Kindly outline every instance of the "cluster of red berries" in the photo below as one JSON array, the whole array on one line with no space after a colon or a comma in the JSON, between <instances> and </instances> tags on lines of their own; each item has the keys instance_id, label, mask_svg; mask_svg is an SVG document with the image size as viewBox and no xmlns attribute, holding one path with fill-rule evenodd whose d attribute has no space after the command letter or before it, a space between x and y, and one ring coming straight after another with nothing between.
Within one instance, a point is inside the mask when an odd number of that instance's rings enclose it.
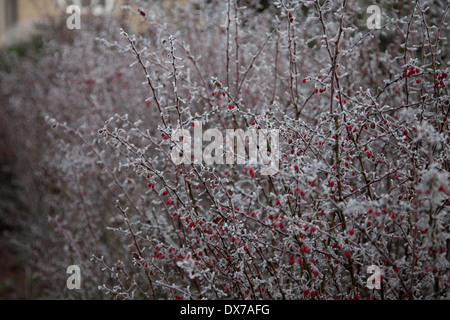
<instances>
[{"instance_id":1,"label":"cluster of red berries","mask_svg":"<svg viewBox=\"0 0 450 320\"><path fill-rule=\"evenodd\" d=\"M155 251L158 253L154 256L157 258L163 259L166 257L160 252L161 250L161 248L157 246L155 247Z\"/></svg>"},{"instance_id":2,"label":"cluster of red berries","mask_svg":"<svg viewBox=\"0 0 450 320\"><path fill-rule=\"evenodd\" d=\"M316 93L320 93L318 92L322 93L326 91L326 88L316 88L314 92ZM305 78L301 81L304 83L306 83L307 79ZM321 78L320 76L319 79Z\"/></svg>"},{"instance_id":3,"label":"cluster of red berries","mask_svg":"<svg viewBox=\"0 0 450 320\"><path fill-rule=\"evenodd\" d=\"M279 225L276 224L275 221L280 218L281 221L284 217L282 215L281 218L279 213L275 215L275 216L271 214L268 218L270 219L273 224L273 228L276 229L277 229L278 226L281 229L284 229L284 225L283 222L280 222Z\"/></svg>"},{"instance_id":4,"label":"cluster of red berries","mask_svg":"<svg viewBox=\"0 0 450 320\"><path fill-rule=\"evenodd\" d=\"M310 250L304 243L301 249L300 248L300 253L309 253L310 251Z\"/></svg>"},{"instance_id":5,"label":"cluster of red berries","mask_svg":"<svg viewBox=\"0 0 450 320\"><path fill-rule=\"evenodd\" d=\"M315 91L315 93L320 93L318 92L322 93L326 91L326 88L322 88L320 89L316 88Z\"/></svg>"},{"instance_id":6,"label":"cluster of red berries","mask_svg":"<svg viewBox=\"0 0 450 320\"><path fill-rule=\"evenodd\" d=\"M435 83L435 87L440 87L438 86L445 87L445 85L443 81L445 79L449 76L448 75L447 73L443 73L439 75L437 74L434 75Z\"/></svg>"},{"instance_id":7,"label":"cluster of red berries","mask_svg":"<svg viewBox=\"0 0 450 320\"><path fill-rule=\"evenodd\" d=\"M421 71L417 68L413 66L412 65L409 69L406 67L404 68L403 73L403 78L409 78L413 75L420 72Z\"/></svg>"},{"instance_id":8,"label":"cluster of red berries","mask_svg":"<svg viewBox=\"0 0 450 320\"><path fill-rule=\"evenodd\" d=\"M305 291L303 292L305 296L309 295L310 291L306 289L307 290L303 290ZM311 291L311 295L314 297L316 297L316 291Z\"/></svg>"}]
</instances>

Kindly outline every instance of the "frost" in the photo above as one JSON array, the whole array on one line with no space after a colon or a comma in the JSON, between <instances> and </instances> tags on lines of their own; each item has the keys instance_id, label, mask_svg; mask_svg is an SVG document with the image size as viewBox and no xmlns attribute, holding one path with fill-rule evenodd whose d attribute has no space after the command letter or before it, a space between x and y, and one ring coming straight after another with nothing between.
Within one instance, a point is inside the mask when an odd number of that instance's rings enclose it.
<instances>
[{"instance_id":1,"label":"frost","mask_svg":"<svg viewBox=\"0 0 450 320\"><path fill-rule=\"evenodd\" d=\"M2 108L0 112L1 150L7 150L21 207L13 212L24 231L16 240L35 265L33 277L45 281L52 294L66 298L59 285L66 280L60 271L77 260L83 267L83 298L116 299L356 299L448 299L449 163L448 101L449 67L445 57L448 39L442 38L445 1L436 1L425 9L406 3L393 15L389 0L380 5L386 25L378 32L367 32L362 5L333 1L317 7L313 1L278 1L268 8L256 8L253 1L239 8L224 1L187 1L168 7L137 0L135 5L158 19L146 16L147 31L136 35L116 22L92 21L92 31L70 38L53 30L42 31L46 40L41 50L21 58L1 55L10 70L0 71ZM193 134L199 120L205 129L280 130L280 170L273 176L260 176L261 164L225 165L189 164L175 165L172 159L174 129L181 127ZM383 292L365 288L366 267L378 264L384 273ZM138 14L131 5L122 7L131 14ZM426 46L428 36L438 47ZM0 206L8 200L0 193ZM213 152L224 153L223 146ZM259 149L266 152L270 144Z\"/></svg>"}]
</instances>

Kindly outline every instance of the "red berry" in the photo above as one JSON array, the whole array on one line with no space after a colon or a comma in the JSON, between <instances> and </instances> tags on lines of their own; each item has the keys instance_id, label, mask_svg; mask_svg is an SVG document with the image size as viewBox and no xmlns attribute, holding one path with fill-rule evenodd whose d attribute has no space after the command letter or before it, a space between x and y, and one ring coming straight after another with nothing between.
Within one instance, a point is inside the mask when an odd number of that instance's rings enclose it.
<instances>
[{"instance_id":1,"label":"red berry","mask_svg":"<svg viewBox=\"0 0 450 320\"><path fill-rule=\"evenodd\" d=\"M141 15L141 16L145 17L146 16L145 12L141 9L138 9L138 11Z\"/></svg>"}]
</instances>

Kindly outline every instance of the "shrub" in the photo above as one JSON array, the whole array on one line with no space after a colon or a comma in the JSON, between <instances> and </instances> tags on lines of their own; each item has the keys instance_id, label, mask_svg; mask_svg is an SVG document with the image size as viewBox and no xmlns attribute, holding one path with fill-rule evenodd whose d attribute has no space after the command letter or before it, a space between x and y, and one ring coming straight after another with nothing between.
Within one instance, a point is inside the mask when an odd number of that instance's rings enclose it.
<instances>
[{"instance_id":1,"label":"shrub","mask_svg":"<svg viewBox=\"0 0 450 320\"><path fill-rule=\"evenodd\" d=\"M139 11L125 6L125 10L140 17L143 31L138 35L113 23L94 22L70 41L47 40L37 64L25 62L13 73L2 75L2 94L9 99L2 116L11 120L5 126L16 157L15 169L29 213L21 217L27 232L21 242L31 255L37 277L47 281L50 293L67 298L65 267L73 263L81 266L84 290L71 294L80 298L220 299L448 299L449 151L448 39L442 36L448 30L446 1L407 3L383 2L383 27L379 30L367 30L366 6L356 1L277 1L268 8L260 8L251 1L194 1L165 10L138 0ZM195 120L203 123L203 128L280 130L280 168L276 176L261 176L261 165L237 165L174 164L170 156L177 142L170 138L178 128L193 132ZM366 288L367 266L378 265L383 271L380 291Z\"/></svg>"}]
</instances>

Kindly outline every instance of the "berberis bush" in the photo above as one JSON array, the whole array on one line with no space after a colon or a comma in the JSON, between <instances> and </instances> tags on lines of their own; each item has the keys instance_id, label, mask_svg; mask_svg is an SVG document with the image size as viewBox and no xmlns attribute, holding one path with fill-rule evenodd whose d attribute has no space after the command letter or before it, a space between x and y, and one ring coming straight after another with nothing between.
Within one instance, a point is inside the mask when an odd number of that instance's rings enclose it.
<instances>
[{"instance_id":1,"label":"berberis bush","mask_svg":"<svg viewBox=\"0 0 450 320\"><path fill-rule=\"evenodd\" d=\"M279 1L262 6L256 1L194 1L180 2L169 8L140 0L122 9L137 19L139 33L121 22L84 19L82 31L64 30L64 22L43 33L43 46L39 52L18 60L8 60L14 71L1 72L2 124L14 161L14 171L26 213L18 215L24 233L15 242L27 251L35 278L45 284L50 296L83 298L150 299L449 299L449 211L450 199L449 120L448 1L384 1L381 6L381 29L368 29L368 3L361 1ZM176 165L172 158L180 149L172 134L181 128L193 136L200 123L202 130L217 129L224 134L229 129L279 130L279 150L272 150L270 141L258 151L279 152L279 171L271 176L261 174L264 163L207 164L197 160ZM70 292L65 286L67 265L80 265L83 290ZM368 266L378 265L382 272L380 289L367 289ZM215 148L214 159L225 159L226 148Z\"/></svg>"}]
</instances>

